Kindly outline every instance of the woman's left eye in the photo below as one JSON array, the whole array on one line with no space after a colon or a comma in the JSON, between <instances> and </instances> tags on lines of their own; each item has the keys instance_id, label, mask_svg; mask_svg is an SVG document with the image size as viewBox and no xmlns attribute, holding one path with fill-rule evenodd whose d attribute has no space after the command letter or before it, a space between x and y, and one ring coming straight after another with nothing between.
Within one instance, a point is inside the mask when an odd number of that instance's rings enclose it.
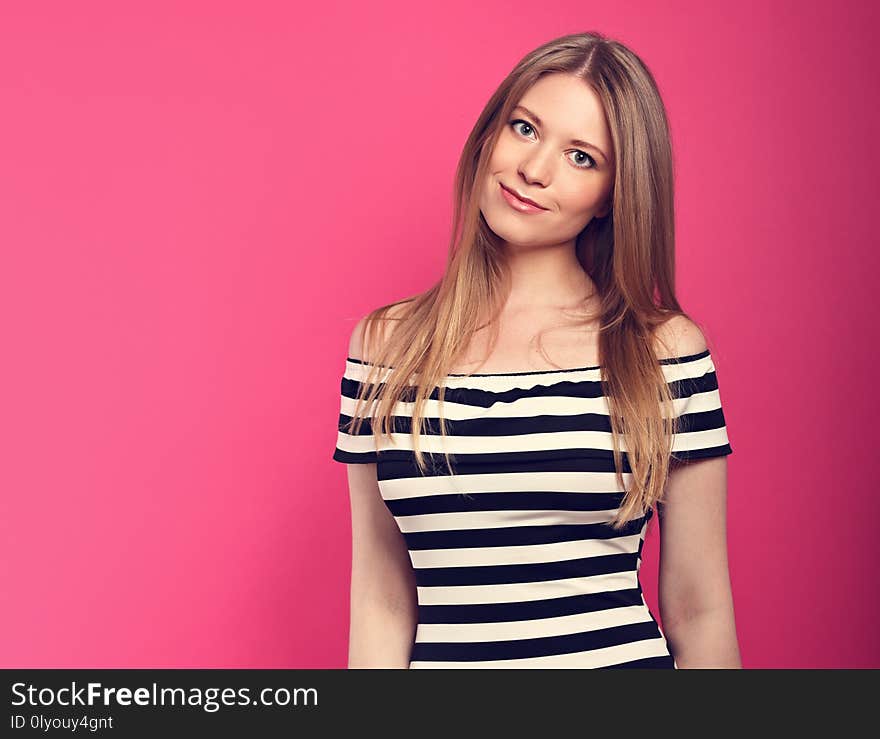
<instances>
[{"instance_id":1,"label":"woman's left eye","mask_svg":"<svg viewBox=\"0 0 880 739\"><path fill-rule=\"evenodd\" d=\"M588 169L595 168L596 164L595 160L587 153L581 150L574 150L573 154L579 154L584 156L589 166L574 163L576 167L582 169ZM531 124L526 121L521 119L517 119L510 122L511 127L521 133L522 133L522 129L517 129L517 125L523 125L526 129L533 130Z\"/></svg>"}]
</instances>

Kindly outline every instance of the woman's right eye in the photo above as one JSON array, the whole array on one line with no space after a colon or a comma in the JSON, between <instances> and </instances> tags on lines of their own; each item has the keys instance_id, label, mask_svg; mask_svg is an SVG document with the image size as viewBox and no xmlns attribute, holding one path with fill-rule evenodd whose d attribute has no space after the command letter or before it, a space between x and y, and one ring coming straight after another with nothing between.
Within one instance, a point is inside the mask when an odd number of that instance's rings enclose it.
<instances>
[{"instance_id":1,"label":"woman's right eye","mask_svg":"<svg viewBox=\"0 0 880 739\"><path fill-rule=\"evenodd\" d=\"M518 130L516 129L517 124L521 124L525 125L528 129L532 129L532 126L526 121L519 119L517 119L510 121L511 128L512 126L514 130Z\"/></svg>"}]
</instances>

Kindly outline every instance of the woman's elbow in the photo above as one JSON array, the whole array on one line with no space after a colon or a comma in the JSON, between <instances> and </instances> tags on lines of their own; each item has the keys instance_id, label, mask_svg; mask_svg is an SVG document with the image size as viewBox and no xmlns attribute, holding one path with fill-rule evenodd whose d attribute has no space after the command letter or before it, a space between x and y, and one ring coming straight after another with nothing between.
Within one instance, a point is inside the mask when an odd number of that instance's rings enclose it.
<instances>
[{"instance_id":1,"label":"woman's elbow","mask_svg":"<svg viewBox=\"0 0 880 739\"><path fill-rule=\"evenodd\" d=\"M371 668L385 668L408 669L417 627L417 606L411 600L378 602L374 600L353 598L351 605L348 663L348 669Z\"/></svg>"}]
</instances>

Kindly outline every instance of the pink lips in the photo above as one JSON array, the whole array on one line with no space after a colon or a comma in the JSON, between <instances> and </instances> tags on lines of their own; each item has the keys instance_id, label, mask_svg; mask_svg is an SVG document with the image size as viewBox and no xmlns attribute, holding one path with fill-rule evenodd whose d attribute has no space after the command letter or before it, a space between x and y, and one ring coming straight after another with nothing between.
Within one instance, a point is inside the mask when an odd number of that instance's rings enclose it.
<instances>
[{"instance_id":1,"label":"pink lips","mask_svg":"<svg viewBox=\"0 0 880 739\"><path fill-rule=\"evenodd\" d=\"M548 209L546 209L520 199L520 198L508 190L502 185L500 187L502 196L516 211L523 213L541 213Z\"/></svg>"}]
</instances>

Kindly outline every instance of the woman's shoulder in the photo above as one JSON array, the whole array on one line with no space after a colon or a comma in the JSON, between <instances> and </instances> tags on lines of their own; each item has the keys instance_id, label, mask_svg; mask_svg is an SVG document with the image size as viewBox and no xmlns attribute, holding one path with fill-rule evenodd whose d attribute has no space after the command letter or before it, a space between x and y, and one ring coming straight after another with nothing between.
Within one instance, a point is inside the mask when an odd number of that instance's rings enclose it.
<instances>
[{"instance_id":1,"label":"woman's shoulder","mask_svg":"<svg viewBox=\"0 0 880 739\"><path fill-rule=\"evenodd\" d=\"M375 347L383 345L391 335L397 322L406 312L412 300L407 299L375 309L359 319L351 333L348 352L349 357L363 361L370 362L376 355Z\"/></svg>"},{"instance_id":2,"label":"woman's shoulder","mask_svg":"<svg viewBox=\"0 0 880 739\"><path fill-rule=\"evenodd\" d=\"M687 356L703 352L708 348L704 333L695 321L683 314L676 314L655 328L654 332L655 344L655 351L658 358L676 357Z\"/></svg>"}]
</instances>

